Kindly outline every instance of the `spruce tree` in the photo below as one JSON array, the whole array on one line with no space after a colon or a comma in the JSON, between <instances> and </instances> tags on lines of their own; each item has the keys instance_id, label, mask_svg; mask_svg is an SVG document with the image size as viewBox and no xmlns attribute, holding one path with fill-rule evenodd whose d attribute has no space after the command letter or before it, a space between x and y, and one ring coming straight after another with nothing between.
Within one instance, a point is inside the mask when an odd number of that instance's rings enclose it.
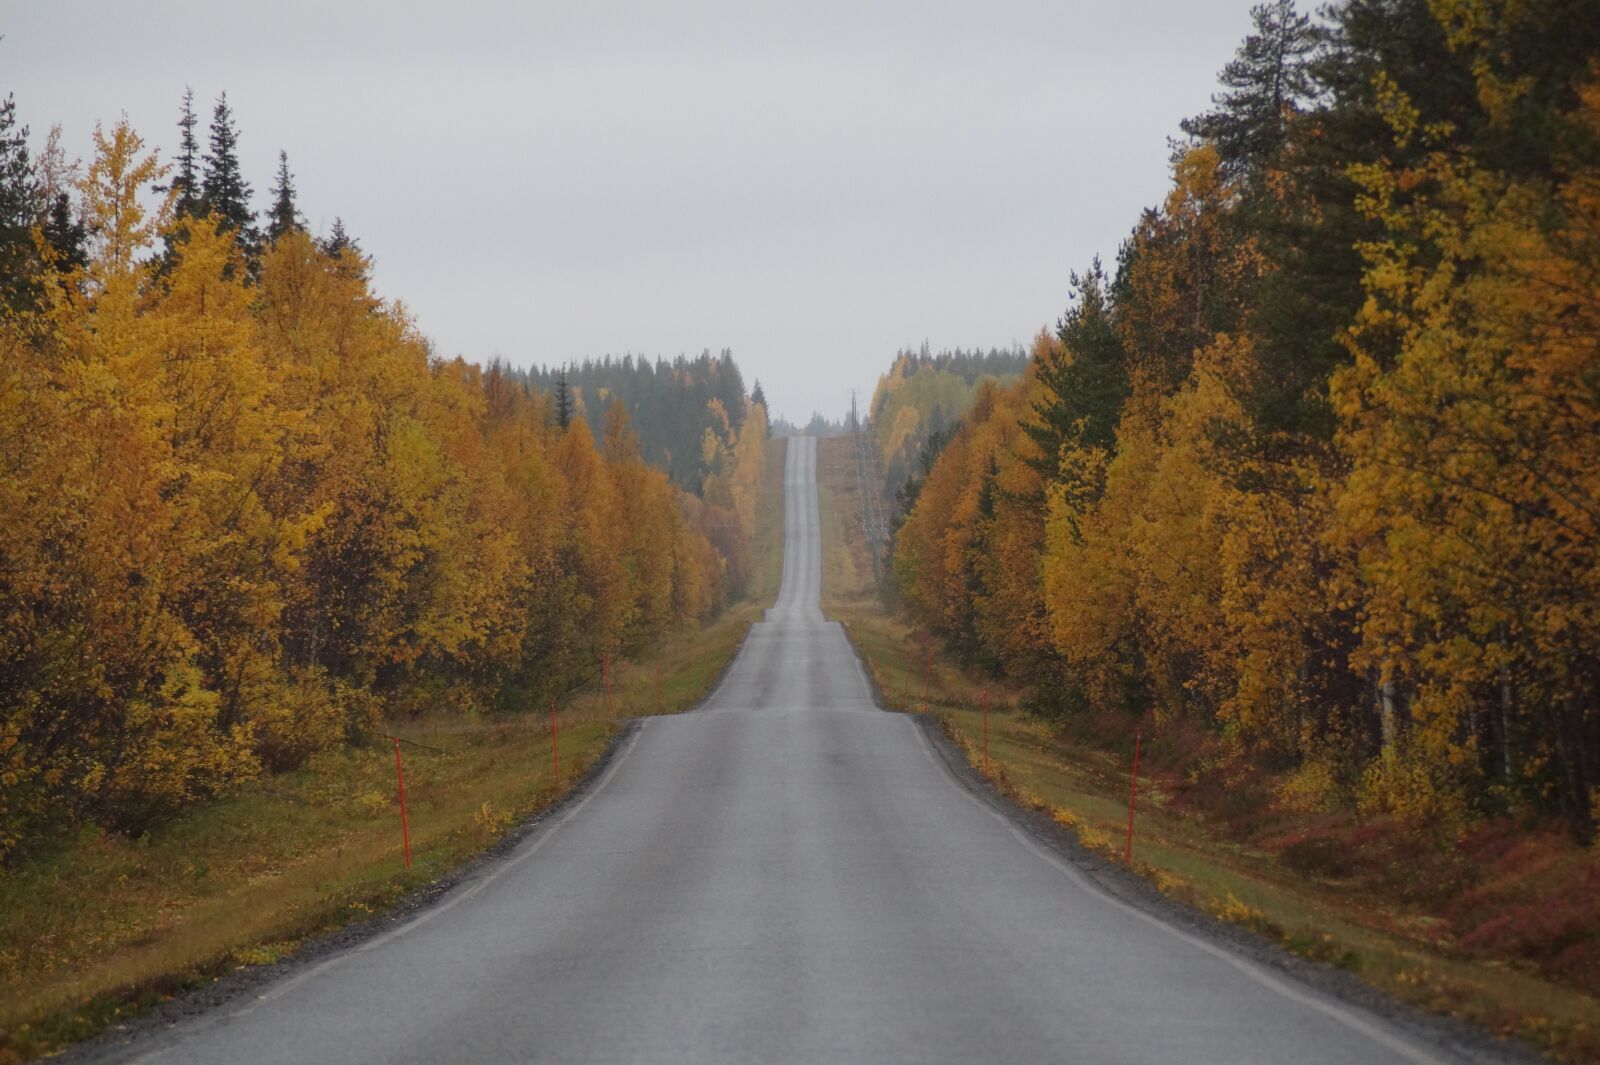
<instances>
[{"instance_id":1,"label":"spruce tree","mask_svg":"<svg viewBox=\"0 0 1600 1065\"><path fill-rule=\"evenodd\" d=\"M1113 450L1122 406L1129 388L1122 344L1114 327L1113 313L1102 265L1096 257L1085 275L1071 274L1070 282L1077 298L1057 327L1063 351L1062 358L1042 360L1035 373L1046 394L1033 406L1034 419L1022 426L1042 453L1032 462L1047 482L1059 478L1058 460L1063 444Z\"/></svg>"},{"instance_id":2,"label":"spruce tree","mask_svg":"<svg viewBox=\"0 0 1600 1065\"><path fill-rule=\"evenodd\" d=\"M342 222L342 217L336 216L333 223L329 236L321 241L320 245L324 253L335 259L343 257L347 252L353 255L360 256L360 250L358 242L349 236Z\"/></svg>"},{"instance_id":3,"label":"spruce tree","mask_svg":"<svg viewBox=\"0 0 1600 1065\"><path fill-rule=\"evenodd\" d=\"M563 369L559 374L556 383L556 414L559 427L564 431L568 428L573 414L573 404L567 379L567 372Z\"/></svg>"},{"instance_id":4,"label":"spruce tree","mask_svg":"<svg viewBox=\"0 0 1600 1065\"><path fill-rule=\"evenodd\" d=\"M42 226L43 235L55 254L55 269L64 274L87 266L87 234L83 222L74 217L69 196L66 192L60 192L54 198Z\"/></svg>"},{"instance_id":5,"label":"spruce tree","mask_svg":"<svg viewBox=\"0 0 1600 1065\"><path fill-rule=\"evenodd\" d=\"M766 405L766 393L762 391L762 382L756 381L754 389L750 389L750 405L762 408L762 421L766 423L766 437L773 435L773 412L770 407Z\"/></svg>"},{"instance_id":6,"label":"spruce tree","mask_svg":"<svg viewBox=\"0 0 1600 1065\"><path fill-rule=\"evenodd\" d=\"M28 127L17 128L14 99L9 94L0 106L0 301L16 309L30 299L26 276L34 257L31 230L36 220L36 181L27 146Z\"/></svg>"},{"instance_id":7,"label":"spruce tree","mask_svg":"<svg viewBox=\"0 0 1600 1065\"><path fill-rule=\"evenodd\" d=\"M328 236L319 240L318 245L325 254L335 261L338 271L344 275L365 279L367 265L361 248L357 240L350 236L344 226L341 217L336 216Z\"/></svg>"},{"instance_id":8,"label":"spruce tree","mask_svg":"<svg viewBox=\"0 0 1600 1065\"><path fill-rule=\"evenodd\" d=\"M186 86L182 102L179 122L180 138L174 176L168 187L174 192L174 215L179 218L198 215L201 211L201 193L198 169L199 149L194 130L197 122L193 107L193 89Z\"/></svg>"},{"instance_id":9,"label":"spruce tree","mask_svg":"<svg viewBox=\"0 0 1600 1065\"><path fill-rule=\"evenodd\" d=\"M1248 35L1219 77L1227 91L1212 97L1214 109L1180 124L1185 133L1216 144L1226 174L1257 173L1278 154L1286 137L1286 111L1300 106L1314 91L1306 60L1317 46L1319 35L1308 16L1297 13L1293 0L1271 0L1250 10L1256 32Z\"/></svg>"},{"instance_id":10,"label":"spruce tree","mask_svg":"<svg viewBox=\"0 0 1600 1065\"><path fill-rule=\"evenodd\" d=\"M172 179L168 184L155 186L156 190L173 193L173 226L163 235L164 251L160 264L163 273L170 270L176 262L180 248L188 239L187 219L202 216L204 209L198 164L200 160L199 149L194 132L197 120L193 107L193 89L185 86L179 117L180 139Z\"/></svg>"},{"instance_id":11,"label":"spruce tree","mask_svg":"<svg viewBox=\"0 0 1600 1065\"><path fill-rule=\"evenodd\" d=\"M742 375L729 348L723 348L714 361L710 361L709 350L705 356L710 365L710 370L715 396L721 403L728 416L731 429L736 433L742 429L745 413L745 388Z\"/></svg>"},{"instance_id":12,"label":"spruce tree","mask_svg":"<svg viewBox=\"0 0 1600 1065\"><path fill-rule=\"evenodd\" d=\"M268 241L274 243L287 232L303 230L303 224L296 207L296 191L293 184L293 177L287 165L286 151L279 150L279 166L273 192L273 204L269 213L266 234Z\"/></svg>"},{"instance_id":13,"label":"spruce tree","mask_svg":"<svg viewBox=\"0 0 1600 1065\"><path fill-rule=\"evenodd\" d=\"M218 97L210 129L209 151L204 156L203 208L214 217L219 227L233 232L236 242L248 257L254 257L260 246L260 236L250 204L252 189L242 176L237 150L237 130L224 92Z\"/></svg>"}]
</instances>

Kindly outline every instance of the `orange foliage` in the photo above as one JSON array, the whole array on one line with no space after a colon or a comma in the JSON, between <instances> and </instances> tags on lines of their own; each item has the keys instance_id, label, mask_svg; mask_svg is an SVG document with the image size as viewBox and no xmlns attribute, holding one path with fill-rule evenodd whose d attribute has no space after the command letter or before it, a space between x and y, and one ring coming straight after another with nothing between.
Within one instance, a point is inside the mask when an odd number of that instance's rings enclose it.
<instances>
[{"instance_id":1,"label":"orange foliage","mask_svg":"<svg viewBox=\"0 0 1600 1065\"><path fill-rule=\"evenodd\" d=\"M170 229L167 207L142 208L162 169L124 122L105 135L80 189L96 241L88 268L45 292L42 306L0 318L0 674L0 858L51 828L85 816L131 831L264 771L295 766L317 749L361 734L381 711L537 705L587 678L600 658L716 612L747 566L763 463L764 411L723 447L706 503L684 495L640 459L622 417L598 451L582 421L556 429L550 400L492 370L435 359L404 313L370 293L367 263L350 250L331 255L300 231L285 232L248 271L231 234L189 218L168 259L144 259Z\"/></svg>"}]
</instances>

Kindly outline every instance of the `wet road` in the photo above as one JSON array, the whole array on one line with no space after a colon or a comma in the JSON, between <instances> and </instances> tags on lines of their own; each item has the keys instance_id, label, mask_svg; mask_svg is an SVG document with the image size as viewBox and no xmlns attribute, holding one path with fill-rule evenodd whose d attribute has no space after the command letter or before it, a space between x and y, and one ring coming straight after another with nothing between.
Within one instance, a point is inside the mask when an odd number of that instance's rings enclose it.
<instances>
[{"instance_id":1,"label":"wet road","mask_svg":"<svg viewBox=\"0 0 1600 1065\"><path fill-rule=\"evenodd\" d=\"M642 722L586 796L405 925L286 976L260 993L113 1051L118 1060L263 1063L612 1062L773 1062L1374 1063L1459 1060L1391 1022L1309 988L1103 892L956 779L911 718L878 710L844 633L819 612L820 556L813 440L791 440L786 473L786 555L781 595L701 710Z\"/></svg>"}]
</instances>

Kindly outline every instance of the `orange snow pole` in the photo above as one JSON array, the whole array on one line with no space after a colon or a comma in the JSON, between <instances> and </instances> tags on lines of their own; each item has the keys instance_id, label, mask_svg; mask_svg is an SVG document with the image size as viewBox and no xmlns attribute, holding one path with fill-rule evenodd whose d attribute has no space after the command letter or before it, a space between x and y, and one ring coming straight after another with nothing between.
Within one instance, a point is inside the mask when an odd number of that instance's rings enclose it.
<instances>
[{"instance_id":1,"label":"orange snow pole","mask_svg":"<svg viewBox=\"0 0 1600 1065\"><path fill-rule=\"evenodd\" d=\"M925 712L928 708L931 691L931 645L925 649L926 653L925 682L925 689L922 704L922 710Z\"/></svg>"},{"instance_id":2,"label":"orange snow pole","mask_svg":"<svg viewBox=\"0 0 1600 1065\"><path fill-rule=\"evenodd\" d=\"M558 731L556 713L556 701L552 698L550 706L553 764L555 780L558 786L560 782L559 753Z\"/></svg>"},{"instance_id":3,"label":"orange snow pole","mask_svg":"<svg viewBox=\"0 0 1600 1065\"><path fill-rule=\"evenodd\" d=\"M1137 781L1141 739L1140 734L1136 730L1130 793L1129 814L1125 855L1125 861L1130 867L1132 862Z\"/></svg>"},{"instance_id":4,"label":"orange snow pole","mask_svg":"<svg viewBox=\"0 0 1600 1065\"><path fill-rule=\"evenodd\" d=\"M984 774L988 775L989 770L989 748L988 737L989 695L988 689L986 687L982 693L982 725Z\"/></svg>"},{"instance_id":5,"label":"orange snow pole","mask_svg":"<svg viewBox=\"0 0 1600 1065\"><path fill-rule=\"evenodd\" d=\"M396 736L394 740L399 800L402 826L405 866L408 870L411 865L411 854L409 846L409 836L400 739Z\"/></svg>"}]
</instances>

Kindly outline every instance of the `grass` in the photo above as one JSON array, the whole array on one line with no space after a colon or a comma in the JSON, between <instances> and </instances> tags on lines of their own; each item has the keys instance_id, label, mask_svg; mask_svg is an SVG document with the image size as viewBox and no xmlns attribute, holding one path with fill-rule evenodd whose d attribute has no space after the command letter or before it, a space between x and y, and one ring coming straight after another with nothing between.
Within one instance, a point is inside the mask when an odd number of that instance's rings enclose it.
<instances>
[{"instance_id":1,"label":"grass","mask_svg":"<svg viewBox=\"0 0 1600 1065\"><path fill-rule=\"evenodd\" d=\"M547 713L473 720L443 715L388 726L410 744L403 751L413 865L404 867L395 782L394 746L385 741L321 752L304 767L203 806L137 840L87 829L42 857L0 873L0 1065L42 1056L139 1012L153 1003L242 967L276 962L318 934L375 914L497 844L511 827L559 800L616 736L619 718L688 709L700 701L776 592L782 571L782 447L772 447L756 545L759 567L750 594L705 628L675 634L636 659L616 663L609 710L603 684L593 684L558 712L561 778L555 777Z\"/></svg>"},{"instance_id":2,"label":"grass","mask_svg":"<svg viewBox=\"0 0 1600 1065\"><path fill-rule=\"evenodd\" d=\"M1600 1062L1600 1001L1580 988L1544 977L1530 962L1508 955L1488 956L1462 948L1438 912L1334 877L1311 875L1284 862L1281 852L1241 842L1212 820L1163 792L1159 775L1141 772L1133 867L1167 893L1254 931L1315 960L1349 969L1363 980L1405 1001L1432 1011L1462 1017L1500 1035L1518 1036L1556 1057L1571 1062ZM969 675L938 653L906 619L887 609L875 591L858 519L859 497L850 440L821 440L818 463L824 563L824 606L830 616L841 621L891 707L934 714L979 771L1018 802L1050 813L1085 844L1121 861L1126 840L1132 736L1116 744L1090 744L1017 709L1025 690ZM985 759L983 702L986 690L990 702Z\"/></svg>"},{"instance_id":3,"label":"grass","mask_svg":"<svg viewBox=\"0 0 1600 1065\"><path fill-rule=\"evenodd\" d=\"M510 824L547 806L592 762L617 730L610 721L568 711L561 722L562 782L557 783L551 764L548 722L514 721L467 732L446 720L409 723L403 736L442 750L405 749L412 866L404 869L396 798L393 747L383 743L323 752L306 767L202 808L137 840L86 830L47 858L26 864L0 880L0 958L4 973L0 1060L32 1057L80 1039L162 997L244 965L275 961L315 934L375 913L492 845Z\"/></svg>"}]
</instances>

